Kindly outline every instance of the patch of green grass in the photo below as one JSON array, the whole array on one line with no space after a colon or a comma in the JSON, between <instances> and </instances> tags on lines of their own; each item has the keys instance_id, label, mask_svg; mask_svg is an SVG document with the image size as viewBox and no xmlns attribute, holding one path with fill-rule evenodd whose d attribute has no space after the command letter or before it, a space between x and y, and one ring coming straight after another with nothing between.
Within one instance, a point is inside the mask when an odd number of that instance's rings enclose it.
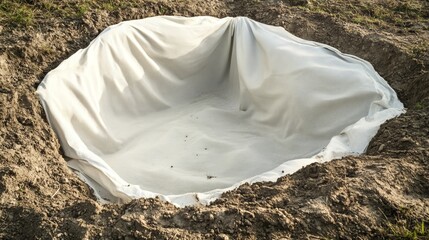
<instances>
[{"instance_id":1,"label":"patch of green grass","mask_svg":"<svg viewBox=\"0 0 429 240\"><path fill-rule=\"evenodd\" d=\"M418 101L415 105L415 109L420 110L424 109L425 107L423 103L419 102Z\"/></svg>"},{"instance_id":2,"label":"patch of green grass","mask_svg":"<svg viewBox=\"0 0 429 240\"><path fill-rule=\"evenodd\" d=\"M12 24L25 27L37 23L37 19L55 18L76 19L80 18L88 12L91 11L97 11L101 10L112 11L129 7L133 5L139 6L138 0L127 1L111 0L100 0L98 1L92 0L58 1L46 0L31 1L7 0L0 0L0 24Z\"/></svg>"},{"instance_id":3,"label":"patch of green grass","mask_svg":"<svg viewBox=\"0 0 429 240\"><path fill-rule=\"evenodd\" d=\"M381 213L384 217L387 222L387 229L384 230L384 235L389 239L419 240L429 239L429 232L427 228L429 224L429 221L421 219L419 220L411 215L412 209L404 206L398 206L397 210L393 221L387 217L385 213L380 209L379 209Z\"/></svg>"},{"instance_id":4,"label":"patch of green grass","mask_svg":"<svg viewBox=\"0 0 429 240\"><path fill-rule=\"evenodd\" d=\"M355 0L351 1L339 0L309 0L309 4L302 7L309 9L311 12L320 13L326 13L344 20L367 26L375 25L382 26L387 26L392 25L400 27L405 27L419 21L425 21L429 19L429 2L424 0L409 0L405 1L395 0L383 0L379 1L371 0Z\"/></svg>"},{"instance_id":5,"label":"patch of green grass","mask_svg":"<svg viewBox=\"0 0 429 240\"><path fill-rule=\"evenodd\" d=\"M40 4L41 5L40 8L44 9L49 12L54 12L61 11L61 9L58 5L51 1L41 1Z\"/></svg>"},{"instance_id":6,"label":"patch of green grass","mask_svg":"<svg viewBox=\"0 0 429 240\"><path fill-rule=\"evenodd\" d=\"M417 43L412 46L411 50L414 55L418 55L423 53L427 53L429 50L429 42L427 41L421 41Z\"/></svg>"},{"instance_id":7,"label":"patch of green grass","mask_svg":"<svg viewBox=\"0 0 429 240\"><path fill-rule=\"evenodd\" d=\"M78 11L78 16L82 16L87 12L88 12L90 8L90 4L88 2L84 2L82 3L77 5Z\"/></svg>"},{"instance_id":8,"label":"patch of green grass","mask_svg":"<svg viewBox=\"0 0 429 240\"><path fill-rule=\"evenodd\" d=\"M423 5L413 1L402 1L392 8L392 10L396 12L396 13L403 14L409 18L421 18L424 13L423 10L424 6Z\"/></svg>"},{"instance_id":9,"label":"patch of green grass","mask_svg":"<svg viewBox=\"0 0 429 240\"><path fill-rule=\"evenodd\" d=\"M376 25L380 25L380 20L375 18L367 17L359 15L357 15L352 18L352 22L363 25L372 24Z\"/></svg>"},{"instance_id":10,"label":"patch of green grass","mask_svg":"<svg viewBox=\"0 0 429 240\"><path fill-rule=\"evenodd\" d=\"M11 19L19 24L28 25L32 23L34 19L34 12L29 8L24 6L22 7L21 7L12 11L11 16L10 14Z\"/></svg>"},{"instance_id":11,"label":"patch of green grass","mask_svg":"<svg viewBox=\"0 0 429 240\"><path fill-rule=\"evenodd\" d=\"M406 221L402 223L393 224L389 223L389 229L391 233L390 235L393 237L401 239L417 240L420 239L429 239L429 231L428 231L426 226L425 221L421 221L421 222L414 225L415 226L410 226Z\"/></svg>"},{"instance_id":12,"label":"patch of green grass","mask_svg":"<svg viewBox=\"0 0 429 240\"><path fill-rule=\"evenodd\" d=\"M34 13L33 9L29 8L28 6L19 4L15 2L6 1L2 1L0 4L0 17L2 20L5 19L18 25L28 25L32 23L34 19Z\"/></svg>"},{"instance_id":13,"label":"patch of green grass","mask_svg":"<svg viewBox=\"0 0 429 240\"><path fill-rule=\"evenodd\" d=\"M113 11L117 9L118 9L119 6L114 4L110 1L106 2L104 2L101 4L102 8L103 9L109 11Z\"/></svg>"}]
</instances>

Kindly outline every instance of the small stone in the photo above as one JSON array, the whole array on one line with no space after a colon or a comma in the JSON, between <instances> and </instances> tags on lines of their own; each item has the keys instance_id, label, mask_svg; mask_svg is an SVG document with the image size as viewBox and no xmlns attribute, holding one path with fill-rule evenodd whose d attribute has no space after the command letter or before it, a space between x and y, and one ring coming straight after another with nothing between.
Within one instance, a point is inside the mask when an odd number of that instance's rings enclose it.
<instances>
[{"instance_id":1,"label":"small stone","mask_svg":"<svg viewBox=\"0 0 429 240\"><path fill-rule=\"evenodd\" d=\"M383 151L383 150L385 146L384 144L381 144L378 149L379 152Z\"/></svg>"},{"instance_id":2,"label":"small stone","mask_svg":"<svg viewBox=\"0 0 429 240\"><path fill-rule=\"evenodd\" d=\"M229 239L228 235L224 234L221 234L217 235L215 239L218 240L229 240Z\"/></svg>"},{"instance_id":3,"label":"small stone","mask_svg":"<svg viewBox=\"0 0 429 240\"><path fill-rule=\"evenodd\" d=\"M249 220L245 219L247 220L244 220L244 225L249 226L253 225L252 224Z\"/></svg>"}]
</instances>

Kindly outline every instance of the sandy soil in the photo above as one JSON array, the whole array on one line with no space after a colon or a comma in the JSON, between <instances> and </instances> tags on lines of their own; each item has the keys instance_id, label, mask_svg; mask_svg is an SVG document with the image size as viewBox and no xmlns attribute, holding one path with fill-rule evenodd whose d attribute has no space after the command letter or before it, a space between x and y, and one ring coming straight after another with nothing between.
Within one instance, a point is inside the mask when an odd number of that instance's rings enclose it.
<instances>
[{"instance_id":1,"label":"sandy soil","mask_svg":"<svg viewBox=\"0 0 429 240\"><path fill-rule=\"evenodd\" d=\"M222 1L135 1L139 4L124 8L106 10L94 7L87 10L78 18L38 17L32 25L23 26L2 22L0 28L0 239L290 239L418 239L429 239L429 52L420 49L429 41L428 21L414 21L406 30L401 26L367 26L321 11L312 11L304 7L309 1L258 1L232 0ZM369 146L367 154L357 157L349 157L324 164L312 164L291 175L280 178L277 182L246 185L225 194L209 206L194 206L180 209L157 199L139 199L123 205L101 205L94 198L90 190L67 166L57 139L48 124L35 92L44 75L77 50L84 47L104 28L124 20L142 18L161 14L193 16L208 15L220 17L244 15L264 23L281 26L300 37L325 43L370 61L381 75L391 84L408 109L407 113L384 124ZM22 1L32 5L36 1Z\"/></svg>"}]
</instances>

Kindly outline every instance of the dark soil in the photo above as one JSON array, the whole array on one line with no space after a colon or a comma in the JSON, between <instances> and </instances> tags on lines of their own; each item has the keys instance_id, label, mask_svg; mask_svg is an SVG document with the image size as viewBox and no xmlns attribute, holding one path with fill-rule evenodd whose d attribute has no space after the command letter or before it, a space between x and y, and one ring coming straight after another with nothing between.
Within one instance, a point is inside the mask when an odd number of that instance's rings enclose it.
<instances>
[{"instance_id":1,"label":"dark soil","mask_svg":"<svg viewBox=\"0 0 429 240\"><path fill-rule=\"evenodd\" d=\"M312 239L418 239L429 239L429 55L426 47L429 40L428 20L424 10L418 17L399 13L379 24L342 16L340 11L362 10L370 0L353 1L355 5L340 1L328 12L325 5L303 0L277 1L216 0L212 1L189 0L185 1L131 1L129 5L119 6L117 1L77 1L67 0L49 13L43 7L46 1L14 1L35 12L29 22L0 15L0 239ZM297 36L331 45L343 51L368 60L396 91L408 109L406 113L384 124L371 142L365 155L337 160L322 164L312 164L291 175L280 178L277 182L246 184L233 191L226 193L211 205L179 208L157 199L139 199L123 205L102 205L96 201L90 190L67 166L57 139L49 125L35 93L36 88L46 73L80 48L86 47L93 38L106 27L124 20L143 18L157 15L182 15L186 16L207 15L219 17L243 15L267 24L282 26ZM82 10L82 3L91 3L78 14L65 14L66 9ZM407 25L396 24L397 16L402 16ZM0 2L0 10L5 9L11 1ZM382 3L373 3L377 7L383 7ZM427 6L424 1L414 1ZM397 3L402 1L386 1Z\"/></svg>"}]
</instances>

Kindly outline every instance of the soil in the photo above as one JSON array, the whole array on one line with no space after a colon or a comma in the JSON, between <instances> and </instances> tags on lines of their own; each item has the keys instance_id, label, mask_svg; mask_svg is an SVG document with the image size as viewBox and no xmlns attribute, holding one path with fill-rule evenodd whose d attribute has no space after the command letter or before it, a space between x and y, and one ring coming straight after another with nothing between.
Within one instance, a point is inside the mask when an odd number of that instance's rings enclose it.
<instances>
[{"instance_id":1,"label":"soil","mask_svg":"<svg viewBox=\"0 0 429 240\"><path fill-rule=\"evenodd\" d=\"M177 1L137 1L127 8L105 9L92 6L79 16L74 18L51 15L36 18L31 25L21 25L1 20L0 27L0 239L332 239L429 239L429 98L429 51L421 44L429 42L428 15L421 20L411 21L411 25L427 27L377 26L359 24L323 11L312 11L305 7L312 1L274 1L219 0L209 1L195 0ZM97 203L90 190L67 166L57 139L48 123L35 92L37 86L47 73L80 48L86 47L105 27L126 20L161 15L209 15L218 17L233 16L246 16L264 23L281 26L299 37L332 45L344 52L356 55L369 61L396 91L408 109L406 113L384 124L370 144L367 153L361 156L349 157L321 164L312 164L273 182L246 184L233 191L227 193L210 205L179 208L158 199L138 199L123 205ZM39 1L21 1L31 5ZM64 1L72 5L80 1Z\"/></svg>"}]
</instances>

